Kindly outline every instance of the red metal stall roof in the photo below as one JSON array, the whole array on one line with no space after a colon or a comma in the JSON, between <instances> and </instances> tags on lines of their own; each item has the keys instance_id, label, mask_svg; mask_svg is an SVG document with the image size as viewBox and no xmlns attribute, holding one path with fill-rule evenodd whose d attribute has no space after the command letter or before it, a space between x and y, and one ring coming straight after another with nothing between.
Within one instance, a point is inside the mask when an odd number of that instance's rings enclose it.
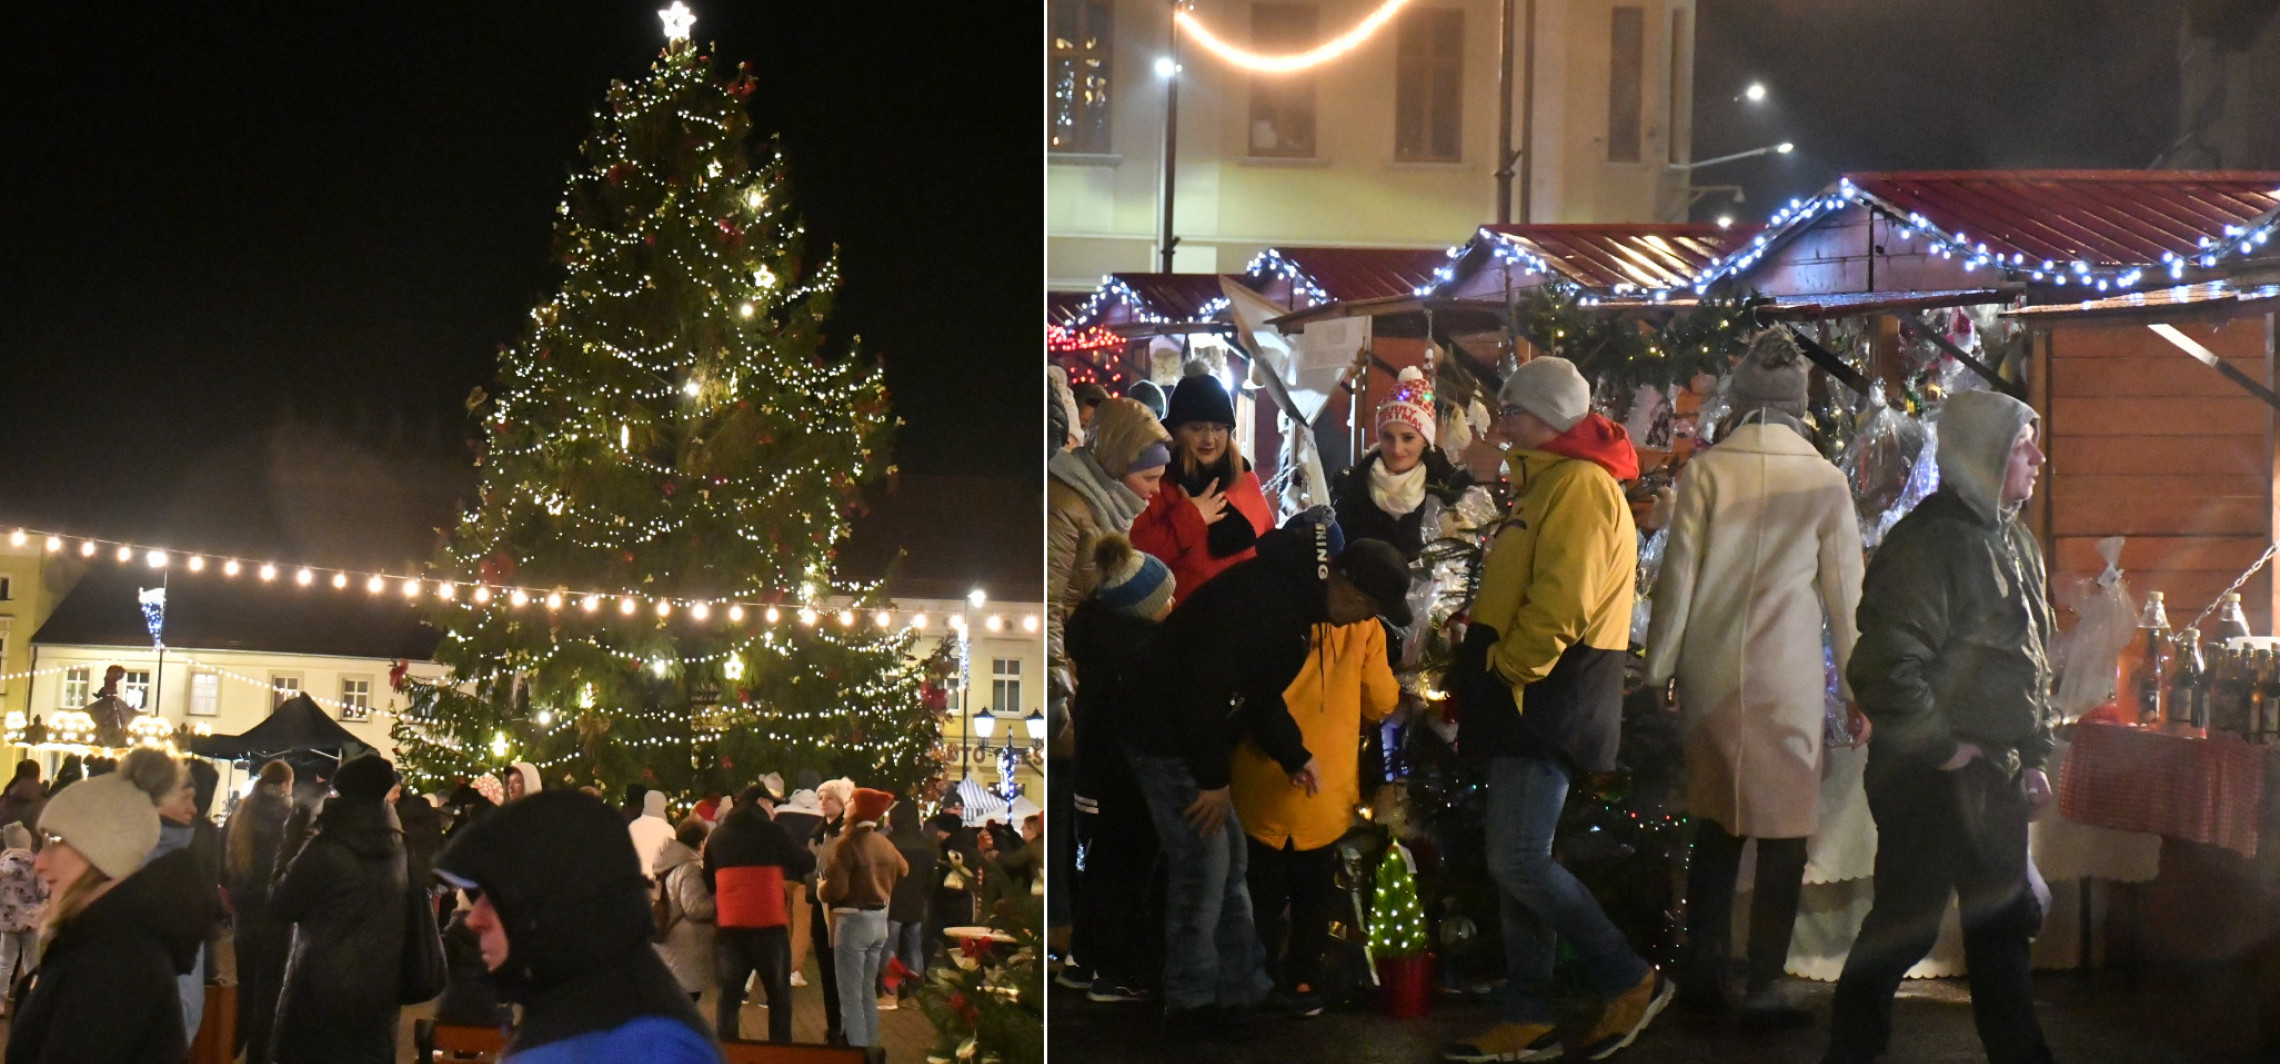
<instances>
[{"instance_id":1,"label":"red metal stall roof","mask_svg":"<svg viewBox=\"0 0 2280 1064\"><path fill-rule=\"evenodd\" d=\"M2165 261L2164 252L2182 257L2201 254L2203 241L2224 241L2227 226L2242 226L2280 207L2280 172L2230 171L1960 171L1848 174L1858 191L1908 214L1912 212L1997 254L2023 254L2029 261L2084 262L2096 265L2153 265Z\"/></svg>"},{"instance_id":2,"label":"red metal stall roof","mask_svg":"<svg viewBox=\"0 0 2280 1064\"><path fill-rule=\"evenodd\" d=\"M1179 322L1196 321L1209 317L1202 308L1225 297L1218 274L1142 273L1117 273L1110 276L1128 286L1151 312L1171 321Z\"/></svg>"},{"instance_id":3,"label":"red metal stall roof","mask_svg":"<svg viewBox=\"0 0 2280 1064\"><path fill-rule=\"evenodd\" d=\"M1077 318L1092 297L1090 292L1048 292L1046 298L1046 316L1048 324L1069 328L1074 326Z\"/></svg>"},{"instance_id":4,"label":"red metal stall roof","mask_svg":"<svg viewBox=\"0 0 2280 1064\"><path fill-rule=\"evenodd\" d=\"M1261 261L1277 257L1291 266L1326 297L1325 302L1347 302L1377 298L1413 295L1418 288L1434 283L1434 271L1447 262L1447 252L1438 248L1398 249L1323 247L1276 247L1261 254ZM1248 274L1257 278L1264 263L1255 259Z\"/></svg>"},{"instance_id":5,"label":"red metal stall roof","mask_svg":"<svg viewBox=\"0 0 2280 1064\"><path fill-rule=\"evenodd\" d=\"M1482 226L1480 233L1523 249L1542 259L1568 279L1587 288L1609 292L1621 284L1649 288L1674 288L1692 283L1714 260L1744 245L1760 230L1756 227L1720 227L1710 224L1514 224Z\"/></svg>"}]
</instances>

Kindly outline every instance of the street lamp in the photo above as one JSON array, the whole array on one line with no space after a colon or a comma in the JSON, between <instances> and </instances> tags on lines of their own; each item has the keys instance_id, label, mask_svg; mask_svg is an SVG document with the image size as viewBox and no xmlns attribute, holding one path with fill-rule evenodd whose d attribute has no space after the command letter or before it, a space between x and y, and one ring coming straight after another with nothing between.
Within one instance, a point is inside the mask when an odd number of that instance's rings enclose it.
<instances>
[{"instance_id":1,"label":"street lamp","mask_svg":"<svg viewBox=\"0 0 2280 1064\"><path fill-rule=\"evenodd\" d=\"M1751 103L1763 102L1767 96L1766 86L1761 82L1751 82L1744 91L1744 97Z\"/></svg>"},{"instance_id":2,"label":"street lamp","mask_svg":"<svg viewBox=\"0 0 2280 1064\"><path fill-rule=\"evenodd\" d=\"M1793 143L1785 141L1775 145L1767 146L1693 162L1672 164L1672 168L1687 171L1693 171L1715 165L1772 154L1791 154L1795 147Z\"/></svg>"}]
</instances>

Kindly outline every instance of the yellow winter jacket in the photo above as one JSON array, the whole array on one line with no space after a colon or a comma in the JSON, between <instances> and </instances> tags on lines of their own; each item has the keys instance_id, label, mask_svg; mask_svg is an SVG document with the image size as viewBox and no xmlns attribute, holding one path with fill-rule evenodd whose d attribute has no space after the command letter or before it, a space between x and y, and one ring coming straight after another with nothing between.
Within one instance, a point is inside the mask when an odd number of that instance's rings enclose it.
<instances>
[{"instance_id":1,"label":"yellow winter jacket","mask_svg":"<svg viewBox=\"0 0 2280 1064\"><path fill-rule=\"evenodd\" d=\"M1375 619L1347 626L1314 625L1308 661L1284 692L1285 703L1318 767L1319 789L1313 797L1294 785L1280 765L1247 741L1235 750L1231 765L1231 790L1237 813L1249 836L1274 849L1314 850L1334 843L1345 834L1361 798L1358 781L1358 739L1362 722L1383 720L1396 706L1401 691L1390 666L1383 627Z\"/></svg>"},{"instance_id":2,"label":"yellow winter jacket","mask_svg":"<svg viewBox=\"0 0 2280 1064\"><path fill-rule=\"evenodd\" d=\"M1623 660L1628 651L1636 584L1637 534L1620 483L1596 462L1519 449L1507 458L1517 499L1486 554L1471 622L1494 628L1498 639L1487 651L1487 664L1512 690L1520 721L1506 711L1476 720L1469 712L1460 724L1460 743L1469 751L1494 756L1540 750L1559 754L1581 772L1611 769L1620 724Z\"/></svg>"}]
</instances>

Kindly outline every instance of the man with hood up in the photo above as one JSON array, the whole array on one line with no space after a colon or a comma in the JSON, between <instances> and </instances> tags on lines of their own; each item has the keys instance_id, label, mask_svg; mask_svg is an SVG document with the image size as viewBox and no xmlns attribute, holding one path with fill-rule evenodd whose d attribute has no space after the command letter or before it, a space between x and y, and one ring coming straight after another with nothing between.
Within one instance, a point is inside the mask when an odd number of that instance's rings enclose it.
<instances>
[{"instance_id":1,"label":"man with hood up","mask_svg":"<svg viewBox=\"0 0 2280 1064\"><path fill-rule=\"evenodd\" d=\"M395 1060L399 1020L400 964L406 927L407 862L400 828L387 800L398 781L392 765L374 753L345 761L331 779L333 792L314 821L314 832L283 869L267 900L271 916L295 925L270 1045L276 1064L327 1064L359 1061L386 1064Z\"/></svg>"},{"instance_id":2,"label":"man with hood up","mask_svg":"<svg viewBox=\"0 0 2280 1064\"><path fill-rule=\"evenodd\" d=\"M2044 915L2027 877L2028 821L2050 804L2052 791L2041 766L2053 747L2046 700L2052 675L2046 651L2054 623L2038 541L2018 518L2043 462L2032 408L1994 392L1967 392L1950 398L1939 422L1939 489L1893 527L1867 568L1858 615L1860 635L1846 672L1860 705L1874 725L1863 783L1878 832L1874 902L1849 955L1834 997L1828 1064L1876 1060L1889 1042L1892 999L1905 973L1933 947L1951 890L1959 900L1976 1025L1991 1064L2050 1061L2051 1056L2033 1009L2028 949Z\"/></svg>"},{"instance_id":3,"label":"man with hood up","mask_svg":"<svg viewBox=\"0 0 2280 1064\"><path fill-rule=\"evenodd\" d=\"M539 793L543 787L541 776L536 766L528 762L517 762L511 765L505 781L506 786L505 799L510 802Z\"/></svg>"},{"instance_id":4,"label":"man with hood up","mask_svg":"<svg viewBox=\"0 0 2280 1064\"><path fill-rule=\"evenodd\" d=\"M1580 1046L1586 1058L1602 1060L1632 1043L1669 1002L1676 985L1634 952L1585 886L1553 858L1553 838L1575 776L1613 770L1620 737L1623 686L1636 579L1637 534L1620 482L1638 477L1637 456L1622 428L1591 409L1589 384L1568 360L1546 356L1522 364L1501 387L1499 428L1508 442L1514 503L1487 550L1472 616L1450 685L1463 707L1462 752L1488 761L1486 844L1489 869L1499 894L1508 977L1495 1026L1475 1038L1443 1048L1444 1059L1467 1062L1547 1060L1565 1053L1553 1020L1551 987L1557 948L1564 943L1577 954L1584 980L1608 1005Z\"/></svg>"},{"instance_id":5,"label":"man with hood up","mask_svg":"<svg viewBox=\"0 0 2280 1064\"><path fill-rule=\"evenodd\" d=\"M666 819L667 799L664 792L650 788L641 800L641 814L628 824L628 831L642 868L647 870L653 867L662 848L676 837L675 827Z\"/></svg>"},{"instance_id":6,"label":"man with hood up","mask_svg":"<svg viewBox=\"0 0 2280 1064\"><path fill-rule=\"evenodd\" d=\"M515 801L455 837L437 862L436 876L478 896L467 920L503 998L522 1004L523 1016L503 1059L514 1064L570 1064L597 1060L638 1064L716 1064L721 1059L696 1009L652 945L654 929L647 877L637 863L622 816L599 799L574 791L546 791Z\"/></svg>"}]
</instances>

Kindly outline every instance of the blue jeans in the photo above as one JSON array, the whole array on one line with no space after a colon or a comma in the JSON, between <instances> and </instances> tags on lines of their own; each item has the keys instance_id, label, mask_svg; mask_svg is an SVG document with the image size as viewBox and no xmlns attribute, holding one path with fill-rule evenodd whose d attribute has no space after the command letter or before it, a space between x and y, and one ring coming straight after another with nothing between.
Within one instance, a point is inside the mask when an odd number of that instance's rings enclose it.
<instances>
[{"instance_id":1,"label":"blue jeans","mask_svg":"<svg viewBox=\"0 0 2280 1064\"><path fill-rule=\"evenodd\" d=\"M1126 751L1143 792L1162 845L1167 872L1163 993L1166 1009L1192 1009L1215 1005L1247 1009L1262 1000L1272 987L1255 927L1246 883L1247 857L1246 837L1232 810L1218 833L1210 837L1199 836L1182 816L1200 792L1183 758L1152 756Z\"/></svg>"},{"instance_id":2,"label":"blue jeans","mask_svg":"<svg viewBox=\"0 0 2280 1064\"><path fill-rule=\"evenodd\" d=\"M926 961L926 926L924 921L895 921L890 919L887 931L886 956L900 959L904 967L912 974L901 986L904 994L914 992L924 974ZM884 975L885 964L882 960L882 980Z\"/></svg>"},{"instance_id":3,"label":"blue jeans","mask_svg":"<svg viewBox=\"0 0 2280 1064\"><path fill-rule=\"evenodd\" d=\"M1639 984L1650 967L1637 956L1586 888L1551 856L1554 834L1571 785L1568 773L1553 760L1535 756L1493 757L1489 773L1486 846L1489 871L1498 888L1507 962L1507 981L1499 1006L1504 1022L1536 1024L1553 1023L1551 987L1557 944L1563 938L1578 955L1585 980L1600 996L1612 998Z\"/></svg>"},{"instance_id":4,"label":"blue jeans","mask_svg":"<svg viewBox=\"0 0 2280 1064\"><path fill-rule=\"evenodd\" d=\"M887 948L887 918L884 910L835 909L836 929L832 947L837 965L837 985L843 1026L850 1047L871 1047L879 1044L879 1028L876 989L878 976Z\"/></svg>"}]
</instances>

